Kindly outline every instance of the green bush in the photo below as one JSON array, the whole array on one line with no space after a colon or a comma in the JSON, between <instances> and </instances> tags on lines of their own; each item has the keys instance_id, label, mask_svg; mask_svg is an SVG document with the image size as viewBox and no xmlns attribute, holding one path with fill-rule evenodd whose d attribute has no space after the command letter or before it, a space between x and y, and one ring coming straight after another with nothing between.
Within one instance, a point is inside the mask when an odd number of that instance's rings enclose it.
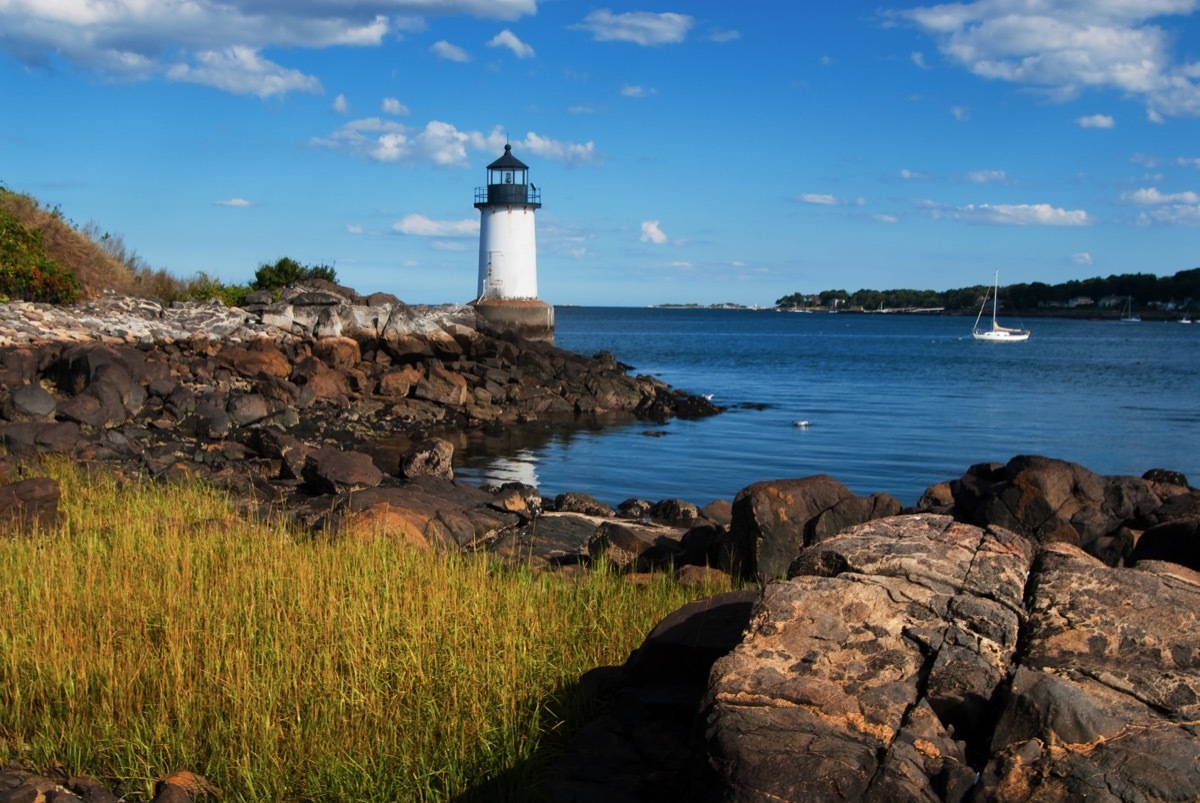
<instances>
[{"instance_id":1,"label":"green bush","mask_svg":"<svg viewBox=\"0 0 1200 803\"><path fill-rule=\"evenodd\" d=\"M241 306L246 295L251 289L245 285L227 285L203 272L198 272L193 278L185 282L179 300L194 301L209 301L216 300L228 307Z\"/></svg>"},{"instance_id":2,"label":"green bush","mask_svg":"<svg viewBox=\"0 0 1200 803\"><path fill-rule=\"evenodd\" d=\"M323 265L315 266L305 266L290 258L284 257L271 264L263 264L257 270L251 287L256 290L277 290L294 285L305 280L321 279L336 283L336 274L332 267Z\"/></svg>"},{"instance_id":3,"label":"green bush","mask_svg":"<svg viewBox=\"0 0 1200 803\"><path fill-rule=\"evenodd\" d=\"M78 299L80 294L79 282L74 274L47 256L40 231L22 224L9 212L0 209L0 295L23 300L53 303L69 303Z\"/></svg>"}]
</instances>

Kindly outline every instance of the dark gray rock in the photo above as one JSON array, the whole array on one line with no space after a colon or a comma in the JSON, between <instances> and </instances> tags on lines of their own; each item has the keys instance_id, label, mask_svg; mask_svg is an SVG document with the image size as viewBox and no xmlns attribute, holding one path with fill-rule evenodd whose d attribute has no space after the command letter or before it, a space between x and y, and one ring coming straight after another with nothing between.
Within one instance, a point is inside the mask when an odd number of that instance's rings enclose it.
<instances>
[{"instance_id":1,"label":"dark gray rock","mask_svg":"<svg viewBox=\"0 0 1200 803\"><path fill-rule=\"evenodd\" d=\"M453 479L453 459L454 447L449 441L438 438L429 438L415 444L401 456L399 467L399 475L408 478L427 476L449 481Z\"/></svg>"},{"instance_id":2,"label":"dark gray rock","mask_svg":"<svg viewBox=\"0 0 1200 803\"><path fill-rule=\"evenodd\" d=\"M1127 564L1135 566L1142 561L1169 561L1200 572L1200 517L1174 520L1154 526L1143 533L1128 555Z\"/></svg>"},{"instance_id":3,"label":"dark gray rock","mask_svg":"<svg viewBox=\"0 0 1200 803\"><path fill-rule=\"evenodd\" d=\"M53 396L39 384L26 384L15 390L4 405L4 417L13 422L50 421L54 419L57 404Z\"/></svg>"},{"instance_id":4,"label":"dark gray rock","mask_svg":"<svg viewBox=\"0 0 1200 803\"><path fill-rule=\"evenodd\" d=\"M684 530L671 527L622 521L605 521L596 530L587 543L588 556L594 561L604 560L620 570L640 572L663 568L674 564L683 552L681 542Z\"/></svg>"},{"instance_id":5,"label":"dark gray rock","mask_svg":"<svg viewBox=\"0 0 1200 803\"><path fill-rule=\"evenodd\" d=\"M611 507L587 494L571 492L560 494L554 498L554 509L559 512L568 513L578 513L586 515L604 517L611 517L616 514Z\"/></svg>"},{"instance_id":6,"label":"dark gray rock","mask_svg":"<svg viewBox=\"0 0 1200 803\"><path fill-rule=\"evenodd\" d=\"M310 453L307 457L302 473L306 484L316 493L331 493L335 494L353 491L359 491L379 485L383 478L383 473L375 465L369 455L357 452L340 450L335 448L326 447Z\"/></svg>"}]
</instances>

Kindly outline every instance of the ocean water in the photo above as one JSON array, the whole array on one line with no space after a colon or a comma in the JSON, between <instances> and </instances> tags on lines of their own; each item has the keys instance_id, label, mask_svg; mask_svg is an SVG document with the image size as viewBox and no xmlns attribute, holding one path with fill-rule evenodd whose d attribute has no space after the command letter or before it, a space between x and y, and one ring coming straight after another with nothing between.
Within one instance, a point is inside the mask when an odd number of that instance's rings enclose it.
<instances>
[{"instance_id":1,"label":"ocean water","mask_svg":"<svg viewBox=\"0 0 1200 803\"><path fill-rule=\"evenodd\" d=\"M639 374L651 374L678 388L707 395L729 411L711 418L654 424L627 419L515 430L494 437L464 436L456 446L456 476L477 484L520 480L537 486L544 496L579 490L614 505L632 496L654 501L675 496L700 504L733 497L741 488L760 480L830 474L859 495L885 491L912 505L929 485L959 476L972 464L1034 453L1077 462L1100 474L1141 474L1154 467L1182 471L1194 483L1200 480L1200 324L1098 322L1050 319L1026 320L1034 334L1025 344L987 344L970 338L973 318L947 316L777 313L773 311L565 307L556 310L557 346L588 355L606 349Z\"/></svg>"}]
</instances>

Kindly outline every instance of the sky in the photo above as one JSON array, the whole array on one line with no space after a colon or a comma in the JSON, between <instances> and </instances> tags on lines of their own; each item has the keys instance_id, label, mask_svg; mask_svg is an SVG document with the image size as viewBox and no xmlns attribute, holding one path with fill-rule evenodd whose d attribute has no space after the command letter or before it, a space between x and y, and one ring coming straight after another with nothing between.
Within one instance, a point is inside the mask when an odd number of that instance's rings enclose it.
<instances>
[{"instance_id":1,"label":"sky","mask_svg":"<svg viewBox=\"0 0 1200 803\"><path fill-rule=\"evenodd\" d=\"M596 5L560 0L0 0L0 184L61 210L67 220L118 236L152 268L246 284L258 266L288 256L304 264L333 266L341 284L422 304L469 302L477 289L479 216L473 195L507 142L543 195L536 217L539 297L553 304L638 306L665 303L770 305L784 295L835 289L947 289L992 283L1057 282L1126 273L1169 274L1200 266L1200 0L979 0L961 3L661 0Z\"/></svg>"}]
</instances>

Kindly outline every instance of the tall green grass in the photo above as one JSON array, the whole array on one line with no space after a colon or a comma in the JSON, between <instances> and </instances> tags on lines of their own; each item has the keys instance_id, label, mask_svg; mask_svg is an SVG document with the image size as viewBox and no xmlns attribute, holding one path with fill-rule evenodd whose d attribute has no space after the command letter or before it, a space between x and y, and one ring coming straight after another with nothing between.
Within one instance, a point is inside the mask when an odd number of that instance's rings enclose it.
<instances>
[{"instance_id":1,"label":"tall green grass","mask_svg":"<svg viewBox=\"0 0 1200 803\"><path fill-rule=\"evenodd\" d=\"M643 586L602 570L573 578L502 565L469 555L421 552L381 536L325 542L242 519L229 499L204 486L142 484L56 462L46 469L62 483L64 522L52 532L0 540L0 734L10 759L135 783L129 801L148 794L154 780L180 768L203 774L219 789L222 800L437 800L455 797L490 780L489 793L531 798L542 756L561 740L575 679L590 667L622 662L658 619L703 592L680 587L666 578Z\"/></svg>"}]
</instances>

